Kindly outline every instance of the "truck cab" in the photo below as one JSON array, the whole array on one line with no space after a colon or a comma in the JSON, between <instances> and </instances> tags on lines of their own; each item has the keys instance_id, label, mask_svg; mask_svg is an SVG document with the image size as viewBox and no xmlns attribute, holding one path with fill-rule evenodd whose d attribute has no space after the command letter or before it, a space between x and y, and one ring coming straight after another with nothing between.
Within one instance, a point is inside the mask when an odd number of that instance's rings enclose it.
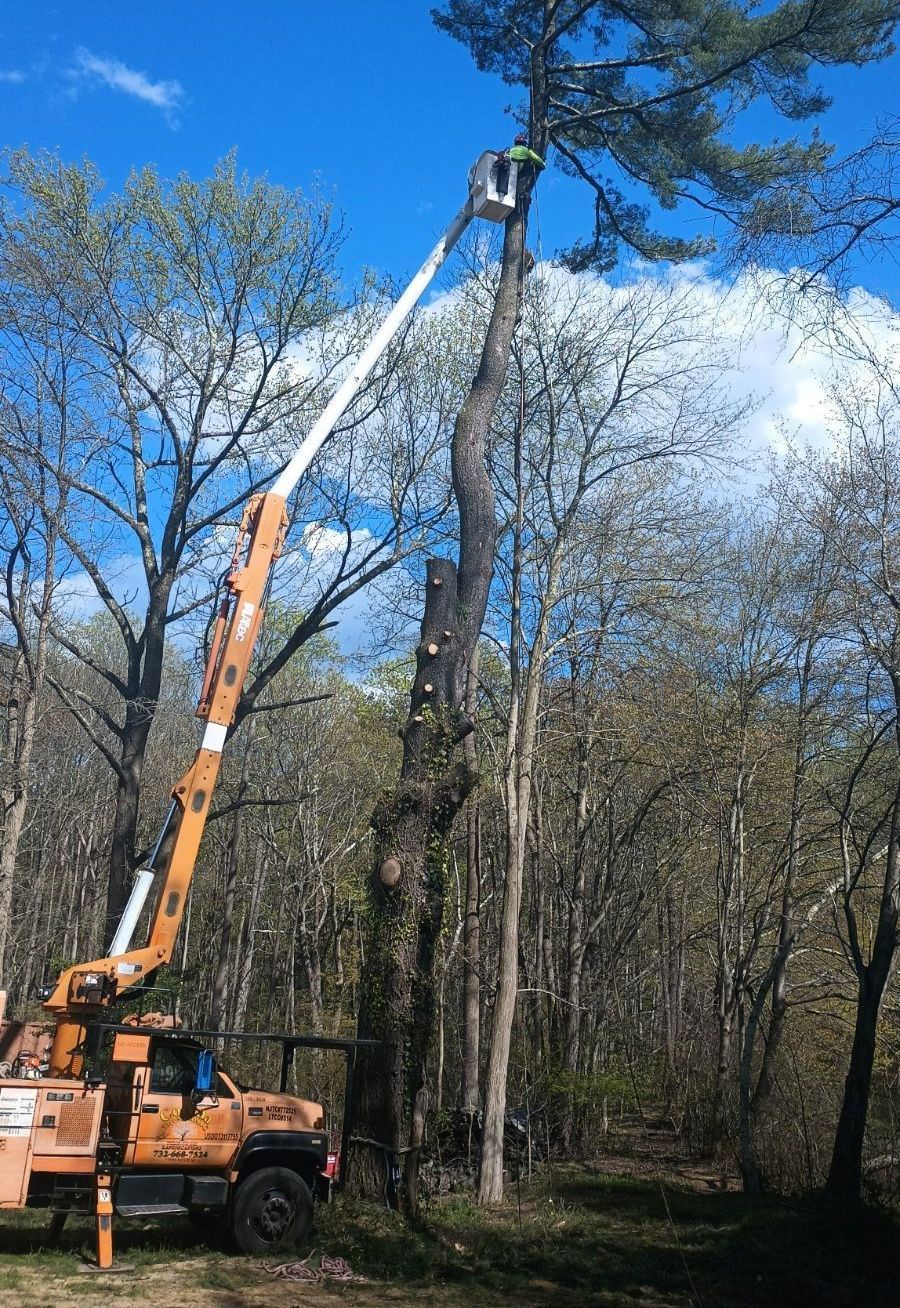
<instances>
[{"instance_id":1,"label":"truck cab","mask_svg":"<svg viewBox=\"0 0 900 1308\"><path fill-rule=\"evenodd\" d=\"M268 1254L285 1240L302 1241L312 1223L314 1195L322 1189L329 1150L322 1105L287 1094L244 1086L217 1065L211 1049L172 1030L149 1034L139 1031L116 1034L103 1078L90 1075L84 1081L0 1082L0 1137L3 1141L2 1102L15 1103L17 1118L5 1148L7 1164L15 1157L16 1193L0 1196L0 1206L49 1206L60 1223L68 1212L91 1212L97 1157L102 1156L114 1212L123 1217L199 1214L219 1215L227 1223L237 1246L247 1253ZM74 1115L83 1120L83 1138L71 1135Z\"/></svg>"}]
</instances>

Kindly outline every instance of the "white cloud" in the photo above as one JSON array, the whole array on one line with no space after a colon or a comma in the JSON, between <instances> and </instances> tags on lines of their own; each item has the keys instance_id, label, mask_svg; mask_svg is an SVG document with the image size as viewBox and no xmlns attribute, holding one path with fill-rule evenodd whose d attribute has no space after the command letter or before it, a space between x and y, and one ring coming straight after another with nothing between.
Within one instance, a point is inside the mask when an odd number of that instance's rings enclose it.
<instances>
[{"instance_id":1,"label":"white cloud","mask_svg":"<svg viewBox=\"0 0 900 1308\"><path fill-rule=\"evenodd\" d=\"M26 75L23 71L16 69L0 70L0 83L15 85L23 83L26 79Z\"/></svg>"},{"instance_id":2,"label":"white cloud","mask_svg":"<svg viewBox=\"0 0 900 1308\"><path fill-rule=\"evenodd\" d=\"M636 290L669 287L678 292L682 313L696 314L720 357L720 379L732 401L751 405L736 434L731 451L740 464L734 468L731 489L748 489L766 475L768 456L784 454L789 445L801 451L806 445L823 453L834 448L835 430L841 426L835 402L835 388L867 378L866 349L883 359L896 358L900 331L900 315L885 301L860 288L852 291L830 325L822 315L823 304L794 305L795 317L790 321L777 307L777 274L765 269L755 269L731 281L717 278L701 263L666 268L637 263L623 279L612 281L589 274L572 274L544 262L536 267L530 285L546 287L551 301L558 297L559 313L580 296L596 299L599 314L609 302L623 301ZM440 294L426 312L439 314L450 307L458 292Z\"/></svg>"},{"instance_id":3,"label":"white cloud","mask_svg":"<svg viewBox=\"0 0 900 1308\"><path fill-rule=\"evenodd\" d=\"M54 604L57 614L67 622L87 622L107 608L89 575L79 568L73 567L57 580L54 590ZM146 602L147 590L142 561L139 556L122 553L104 561L102 570L105 581L117 601L127 609L136 606L139 610Z\"/></svg>"},{"instance_id":4,"label":"white cloud","mask_svg":"<svg viewBox=\"0 0 900 1308\"><path fill-rule=\"evenodd\" d=\"M310 522L303 528L301 542L306 553L316 562L342 555L347 549L347 535L345 531L332 528L317 522ZM351 531L351 552L362 549L373 539L371 531L365 527Z\"/></svg>"},{"instance_id":5,"label":"white cloud","mask_svg":"<svg viewBox=\"0 0 900 1308\"><path fill-rule=\"evenodd\" d=\"M113 90L124 93L163 111L170 122L174 124L173 114L183 102L184 90L177 80L164 80L152 81L145 73L129 67L117 59L99 57L83 47L76 50L71 75L74 79L102 84Z\"/></svg>"}]
</instances>

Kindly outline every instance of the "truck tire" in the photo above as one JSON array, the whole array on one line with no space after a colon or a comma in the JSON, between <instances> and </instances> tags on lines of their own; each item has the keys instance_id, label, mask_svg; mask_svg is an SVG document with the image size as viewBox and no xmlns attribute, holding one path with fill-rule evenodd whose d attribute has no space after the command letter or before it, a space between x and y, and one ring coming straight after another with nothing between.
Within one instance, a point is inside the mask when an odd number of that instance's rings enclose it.
<instances>
[{"instance_id":1,"label":"truck tire","mask_svg":"<svg viewBox=\"0 0 900 1308\"><path fill-rule=\"evenodd\" d=\"M268 1167L252 1173L239 1183L232 1206L231 1225L233 1237L242 1252L254 1255L267 1255L286 1243L300 1244L308 1236L313 1218L313 1201L309 1188L297 1173L282 1167Z\"/></svg>"}]
</instances>

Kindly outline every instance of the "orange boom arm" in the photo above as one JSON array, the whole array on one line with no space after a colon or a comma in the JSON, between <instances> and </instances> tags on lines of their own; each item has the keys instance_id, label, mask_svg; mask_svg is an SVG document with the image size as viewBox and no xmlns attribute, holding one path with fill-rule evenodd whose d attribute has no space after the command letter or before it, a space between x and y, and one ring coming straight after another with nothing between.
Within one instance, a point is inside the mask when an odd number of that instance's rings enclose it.
<instances>
[{"instance_id":1,"label":"orange boom arm","mask_svg":"<svg viewBox=\"0 0 900 1308\"><path fill-rule=\"evenodd\" d=\"M217 618L197 715L207 723L194 763L172 790L173 804L164 834L175 830L164 872L152 868L137 875L161 879L147 945L73 967L62 973L44 1007L56 1017L57 1028L51 1053L50 1075L78 1075L86 1020L123 995L128 988L145 982L158 967L171 959L221 763L222 750L244 686L263 614L263 606L272 567L282 548L287 522L284 497L271 492L253 497L244 512L222 608Z\"/></svg>"},{"instance_id":2,"label":"orange boom arm","mask_svg":"<svg viewBox=\"0 0 900 1308\"><path fill-rule=\"evenodd\" d=\"M60 977L44 1005L56 1018L57 1027L51 1054L51 1075L79 1075L86 1022L129 989L146 981L159 966L170 960L194 869L225 742L244 684L263 613L263 606L272 566L282 547L286 525L285 502L473 218L504 223L516 207L518 163L510 152L483 151L469 172L467 200L381 323L273 484L272 491L252 498L242 520L223 607L217 618L198 711L207 724L194 764L174 788L171 810L147 869L140 869L108 957L67 969ZM147 946L133 950L129 945L150 887L161 877Z\"/></svg>"}]
</instances>

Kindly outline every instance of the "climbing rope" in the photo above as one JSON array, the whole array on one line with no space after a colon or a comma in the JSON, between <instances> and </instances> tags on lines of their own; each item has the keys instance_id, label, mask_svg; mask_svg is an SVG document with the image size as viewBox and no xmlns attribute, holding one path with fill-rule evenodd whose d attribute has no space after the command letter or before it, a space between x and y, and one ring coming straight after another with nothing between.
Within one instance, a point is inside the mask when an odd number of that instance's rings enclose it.
<instances>
[{"instance_id":1,"label":"climbing rope","mask_svg":"<svg viewBox=\"0 0 900 1308\"><path fill-rule=\"evenodd\" d=\"M349 1144L364 1145L382 1152L385 1166L385 1178L383 1193L386 1208L396 1209L401 1177L399 1162L402 1156L416 1151L419 1146L407 1146L393 1147L384 1142L368 1137L351 1136Z\"/></svg>"},{"instance_id":2,"label":"climbing rope","mask_svg":"<svg viewBox=\"0 0 900 1308\"><path fill-rule=\"evenodd\" d=\"M330 1280L348 1284L360 1284L368 1282L368 1278L360 1274L354 1273L349 1263L340 1257L321 1256L318 1267L313 1267L310 1262L315 1255L314 1251L303 1260L279 1264L272 1266L262 1263L256 1265L256 1270L262 1271L275 1278L312 1283Z\"/></svg>"}]
</instances>

